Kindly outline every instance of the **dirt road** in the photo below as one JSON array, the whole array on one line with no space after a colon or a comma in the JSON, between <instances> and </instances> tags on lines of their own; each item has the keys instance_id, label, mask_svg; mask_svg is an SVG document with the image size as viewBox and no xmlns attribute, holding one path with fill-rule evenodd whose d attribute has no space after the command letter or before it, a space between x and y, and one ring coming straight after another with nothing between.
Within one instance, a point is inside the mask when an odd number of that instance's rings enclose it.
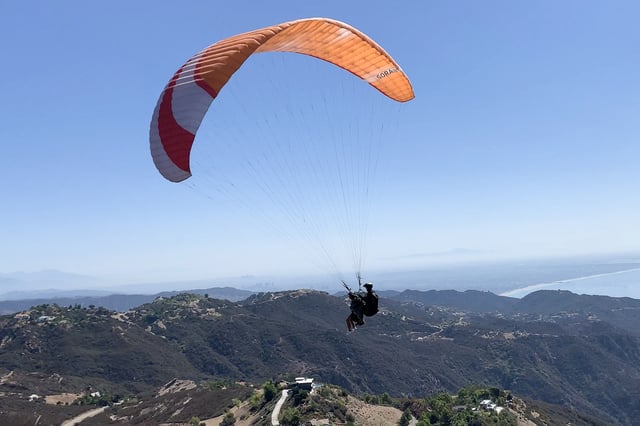
<instances>
[{"instance_id":1,"label":"dirt road","mask_svg":"<svg viewBox=\"0 0 640 426\"><path fill-rule=\"evenodd\" d=\"M61 426L73 426L78 423L82 422L84 420L97 415L105 411L109 407L101 407L83 413L67 421L63 422Z\"/></svg>"}]
</instances>

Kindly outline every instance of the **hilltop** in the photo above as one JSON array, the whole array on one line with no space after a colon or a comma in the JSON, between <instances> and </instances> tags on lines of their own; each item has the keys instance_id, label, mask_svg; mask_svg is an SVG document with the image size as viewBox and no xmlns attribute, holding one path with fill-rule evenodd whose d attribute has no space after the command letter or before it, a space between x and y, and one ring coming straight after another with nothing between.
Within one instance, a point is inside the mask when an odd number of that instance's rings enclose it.
<instances>
[{"instance_id":1,"label":"hilltop","mask_svg":"<svg viewBox=\"0 0 640 426\"><path fill-rule=\"evenodd\" d=\"M0 386L0 391L31 393L83 392L89 387L115 395L148 393L175 378L194 381L223 380L257 383L286 376L311 376L324 383L331 383L354 395L381 394L419 398L443 392L453 393L470 384L506 389L522 397L569 408L609 423L630 424L640 413L638 393L640 382L640 339L635 328L639 309L637 299L585 298L560 292L538 292L519 301L494 295L469 293L447 294L431 293L403 295L381 301L381 312L355 333L347 334L344 325L347 309L344 299L311 290L256 294L238 303L189 293L159 299L120 313L97 307L39 305L21 313L0 318L0 374L7 378ZM493 307L475 313L472 301ZM562 312L546 312L555 302L564 307Z\"/></svg>"},{"instance_id":2,"label":"hilltop","mask_svg":"<svg viewBox=\"0 0 640 426\"><path fill-rule=\"evenodd\" d=\"M605 425L605 421L559 406L520 398L507 391L468 385L455 394L440 393L424 398L395 398L388 395L355 395L337 386L329 384L301 385L293 381L268 382L258 385L243 382L182 380L176 378L157 388L137 395L120 396L89 390L75 394L68 393L44 395L31 395L27 398L20 398L9 393L0 395L3 409L0 413L0 422L14 426L38 424L91 425L119 424L124 425L215 425L262 426L271 425L274 419L285 425L319 425L340 424L370 426L391 425L418 425L462 423L479 425L493 425L580 424Z\"/></svg>"},{"instance_id":3,"label":"hilltop","mask_svg":"<svg viewBox=\"0 0 640 426\"><path fill-rule=\"evenodd\" d=\"M96 306L116 311L123 312L146 303L150 303L159 297L171 297L183 293L197 294L214 298L232 301L239 301L245 299L254 293L250 291L238 289L231 287L212 287L182 291L167 291L151 294L127 294L75 295L71 292L51 291L47 296L41 296L37 298L15 298L8 300L0 300L0 316L26 310L33 306L48 304L56 304L60 306L78 306L85 307ZM72 295L64 295L70 292Z\"/></svg>"}]
</instances>

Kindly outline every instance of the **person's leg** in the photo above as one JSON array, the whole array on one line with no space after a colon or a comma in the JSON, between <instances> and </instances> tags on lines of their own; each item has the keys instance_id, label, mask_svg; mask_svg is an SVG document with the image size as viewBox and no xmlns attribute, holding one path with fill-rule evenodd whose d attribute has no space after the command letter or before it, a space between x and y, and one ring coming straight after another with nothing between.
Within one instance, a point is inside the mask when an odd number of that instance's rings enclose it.
<instances>
[{"instance_id":1,"label":"person's leg","mask_svg":"<svg viewBox=\"0 0 640 426\"><path fill-rule=\"evenodd\" d=\"M353 322L357 325L364 325L364 306L363 304L359 304L353 312Z\"/></svg>"},{"instance_id":2,"label":"person's leg","mask_svg":"<svg viewBox=\"0 0 640 426\"><path fill-rule=\"evenodd\" d=\"M351 317L351 321L354 329L359 325L360 325L360 321L359 318L358 313L352 313Z\"/></svg>"}]
</instances>

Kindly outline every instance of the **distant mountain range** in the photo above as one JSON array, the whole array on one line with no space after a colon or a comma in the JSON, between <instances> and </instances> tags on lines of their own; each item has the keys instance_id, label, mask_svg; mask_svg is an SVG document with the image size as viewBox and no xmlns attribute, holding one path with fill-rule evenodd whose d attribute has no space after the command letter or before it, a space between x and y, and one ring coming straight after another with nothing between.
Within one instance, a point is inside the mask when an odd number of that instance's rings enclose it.
<instances>
[{"instance_id":1,"label":"distant mountain range","mask_svg":"<svg viewBox=\"0 0 640 426\"><path fill-rule=\"evenodd\" d=\"M253 383L303 375L359 393L422 397L443 391L452 392L470 384L495 387L550 404L561 405L612 424L633 424L640 414L640 300L578 295L560 291L539 291L519 300L479 291L412 291L381 293L381 312L356 331L347 335L344 321L349 311L344 298L310 290L292 291L254 294L237 302L187 293L161 297L123 313L97 306L85 309L78 304L39 305L22 312L0 318L0 374L40 375L44 379L11 385L23 387L23 392L59 392L64 388L98 388L121 394L150 391L176 377L195 380L241 380Z\"/></svg>"},{"instance_id":2,"label":"distant mountain range","mask_svg":"<svg viewBox=\"0 0 640 426\"><path fill-rule=\"evenodd\" d=\"M99 280L90 276L59 271L57 270L42 270L44 271L31 272L0 273L0 297L5 298L10 298L13 292L19 297L20 294L27 295L26 289L33 291L40 291L48 289L73 288L75 287L90 288L100 282Z\"/></svg>"},{"instance_id":3,"label":"distant mountain range","mask_svg":"<svg viewBox=\"0 0 640 426\"><path fill-rule=\"evenodd\" d=\"M429 268L390 270L373 270L364 279L374 281L377 289L400 291L408 288L418 290L474 289L501 294L535 285L636 269L640 269L640 253L545 259L531 259L477 262L473 263L443 264L431 263ZM91 276L52 270L35 272L0 273L0 301L32 299L50 299L56 297L94 297L115 294L153 294L166 291L222 287L231 287L255 292L276 291L300 288L313 288L321 291L334 292L343 290L341 284L325 276L258 276L250 275L193 281L157 282L111 282ZM588 293L592 292L571 288L576 293ZM616 293L620 295L637 296L630 293Z\"/></svg>"}]
</instances>

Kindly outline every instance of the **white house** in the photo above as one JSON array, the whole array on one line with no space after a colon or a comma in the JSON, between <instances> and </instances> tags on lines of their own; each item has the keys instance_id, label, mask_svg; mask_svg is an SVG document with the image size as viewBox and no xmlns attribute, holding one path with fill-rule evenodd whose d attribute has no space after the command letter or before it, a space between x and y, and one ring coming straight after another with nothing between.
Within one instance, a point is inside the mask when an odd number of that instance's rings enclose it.
<instances>
[{"instance_id":1,"label":"white house","mask_svg":"<svg viewBox=\"0 0 640 426\"><path fill-rule=\"evenodd\" d=\"M499 414L504 408L504 407L499 406L489 399L485 399L480 402L480 406L486 410L490 411L494 411Z\"/></svg>"},{"instance_id":2,"label":"white house","mask_svg":"<svg viewBox=\"0 0 640 426\"><path fill-rule=\"evenodd\" d=\"M55 319L56 318L55 316L51 316L43 315L38 318L38 322L51 321Z\"/></svg>"},{"instance_id":3,"label":"white house","mask_svg":"<svg viewBox=\"0 0 640 426\"><path fill-rule=\"evenodd\" d=\"M301 389L304 389L311 390L313 385L313 378L297 377L292 385Z\"/></svg>"}]
</instances>

